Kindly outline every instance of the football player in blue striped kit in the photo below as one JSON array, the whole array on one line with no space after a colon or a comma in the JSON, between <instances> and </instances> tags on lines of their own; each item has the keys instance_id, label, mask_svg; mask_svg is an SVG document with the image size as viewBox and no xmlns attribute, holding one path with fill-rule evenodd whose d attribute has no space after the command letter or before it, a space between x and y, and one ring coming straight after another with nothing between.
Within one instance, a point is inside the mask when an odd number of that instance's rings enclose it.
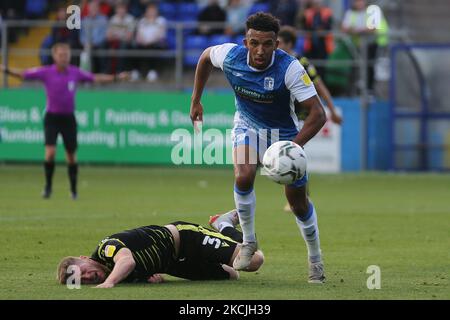
<instances>
[{"instance_id":1,"label":"football player in blue striped kit","mask_svg":"<svg viewBox=\"0 0 450 320\"><path fill-rule=\"evenodd\" d=\"M258 165L267 147L275 141L274 137L278 136L279 140L292 140L302 147L319 132L326 120L325 112L314 87L305 70L296 58L277 48L278 44L277 35L280 28L279 21L270 14L259 12L247 18L244 45L239 45L228 43L207 48L199 58L191 101L190 116L195 126L203 120L203 107L201 103L201 97L205 86L213 67L221 68L235 93L236 110L232 134L234 171L235 175L234 198L243 234L243 247L233 263L235 270L246 270L254 253L257 249L257 241L255 231L255 216L256 200L254 186ZM303 178L290 185L285 186L285 195L295 216L297 224L308 248L309 283L323 283L325 279L324 269L320 245L316 211L306 192L308 177L306 174ZM303 108L308 115L301 126L295 113Z\"/></svg>"}]
</instances>

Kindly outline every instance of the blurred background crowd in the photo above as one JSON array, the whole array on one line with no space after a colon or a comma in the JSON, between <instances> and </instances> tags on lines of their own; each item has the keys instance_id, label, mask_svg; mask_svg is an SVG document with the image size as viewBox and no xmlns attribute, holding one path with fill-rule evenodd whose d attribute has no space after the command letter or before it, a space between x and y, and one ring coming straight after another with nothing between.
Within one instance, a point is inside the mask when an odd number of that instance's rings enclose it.
<instances>
[{"instance_id":1,"label":"blurred background crowd","mask_svg":"<svg viewBox=\"0 0 450 320\"><path fill-rule=\"evenodd\" d=\"M377 80L388 80L387 48L389 44L390 23L383 13L385 7L393 17L400 1L332 0L185 0L181 1L131 0L83 0L79 1L49 0L1 0L0 5L0 21L29 20L54 20L55 24L39 37L29 36L26 42L37 41L40 49L39 63L43 65L53 63L49 50L55 42L68 42L74 50L73 63L95 72L115 74L125 70L131 71L133 81L156 83L173 82L173 78L161 78L161 74L175 68L174 58L181 53L184 72L192 71L202 50L208 46L229 42L242 43L245 31L245 21L248 16L259 11L270 12L280 20L281 24L294 27L298 34L295 51L298 55L308 57L316 66L318 71L334 95L358 95L362 86L358 60L364 54L367 81L364 85L372 93ZM68 14L67 7L74 4L81 8L81 30L69 30L65 24ZM8 28L8 42L12 44L28 34L33 27L25 28ZM380 11L376 28L368 28L368 6L372 4L377 4ZM181 37L177 37L177 26L182 24ZM122 54L112 54L121 50Z\"/></svg>"},{"instance_id":2,"label":"blurred background crowd","mask_svg":"<svg viewBox=\"0 0 450 320\"><path fill-rule=\"evenodd\" d=\"M191 94L195 69L199 56L206 47L229 42L243 44L246 17L258 11L270 12L295 33L294 54L314 65L317 72L344 114L343 135L344 147L361 145L360 151L343 151L343 164L346 156L360 154L362 167L370 167L373 162L377 168L397 167L418 168L449 168L450 158L449 92L450 80L450 4L448 0L182 0L0 0L1 64L10 68L24 69L52 63L50 47L57 42L68 42L72 49L72 63L84 69L98 73L118 74L122 71L130 71L131 81L89 86L90 91L119 91L143 93ZM208 92L230 94L231 90L222 72L215 69L208 81ZM40 83L24 82L0 72L0 87L42 88ZM66 24L73 11L66 11L73 4L79 7L81 28L70 30ZM364 151L376 148L376 161ZM162 102L147 105L154 110L166 104ZM15 94L21 90L1 90L5 94ZM357 137L359 142L352 141L348 137Z\"/></svg>"}]
</instances>

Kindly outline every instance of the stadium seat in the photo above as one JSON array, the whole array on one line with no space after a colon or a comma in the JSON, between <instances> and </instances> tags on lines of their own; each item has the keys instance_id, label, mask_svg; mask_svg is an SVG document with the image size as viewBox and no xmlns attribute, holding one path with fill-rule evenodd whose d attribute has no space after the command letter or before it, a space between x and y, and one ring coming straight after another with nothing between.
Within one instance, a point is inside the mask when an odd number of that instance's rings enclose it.
<instances>
[{"instance_id":1,"label":"stadium seat","mask_svg":"<svg viewBox=\"0 0 450 320\"><path fill-rule=\"evenodd\" d=\"M41 65L48 65L52 63L52 58L50 54L46 53L44 53L44 50L49 50L53 44L54 42L54 40L51 34L44 38L44 39L42 43L41 44L39 55L41 63Z\"/></svg>"},{"instance_id":2,"label":"stadium seat","mask_svg":"<svg viewBox=\"0 0 450 320\"><path fill-rule=\"evenodd\" d=\"M184 49L188 50L191 49L204 49L209 46L208 45L208 38L207 36L199 35L189 35L185 37L184 42Z\"/></svg>"},{"instance_id":3,"label":"stadium seat","mask_svg":"<svg viewBox=\"0 0 450 320\"><path fill-rule=\"evenodd\" d=\"M25 12L27 17L35 16L36 17L42 16L45 12L47 8L48 4L47 0L28 0L26 1Z\"/></svg>"},{"instance_id":4,"label":"stadium seat","mask_svg":"<svg viewBox=\"0 0 450 320\"><path fill-rule=\"evenodd\" d=\"M166 40L167 44L169 49L173 49L172 50L176 48L176 31L172 28L168 30Z\"/></svg>"},{"instance_id":5,"label":"stadium seat","mask_svg":"<svg viewBox=\"0 0 450 320\"><path fill-rule=\"evenodd\" d=\"M196 21L199 11L198 5L195 3L179 3L176 12L177 10L176 20L179 21Z\"/></svg>"},{"instance_id":6,"label":"stadium seat","mask_svg":"<svg viewBox=\"0 0 450 320\"><path fill-rule=\"evenodd\" d=\"M267 3L256 3L252 5L247 14L247 16L249 16L260 11L264 12L268 12L269 10L269 4Z\"/></svg>"},{"instance_id":7,"label":"stadium seat","mask_svg":"<svg viewBox=\"0 0 450 320\"><path fill-rule=\"evenodd\" d=\"M195 35L197 30L197 27L191 26L184 26L183 29L183 36L185 37L189 35Z\"/></svg>"},{"instance_id":8,"label":"stadium seat","mask_svg":"<svg viewBox=\"0 0 450 320\"><path fill-rule=\"evenodd\" d=\"M176 12L177 8L174 3L161 2L159 5L159 10L160 14L168 20L170 21L175 20L176 20Z\"/></svg>"},{"instance_id":9,"label":"stadium seat","mask_svg":"<svg viewBox=\"0 0 450 320\"><path fill-rule=\"evenodd\" d=\"M200 49L198 52L194 52L186 53L183 60L184 65L188 67L192 67L196 66L202 52Z\"/></svg>"},{"instance_id":10,"label":"stadium seat","mask_svg":"<svg viewBox=\"0 0 450 320\"><path fill-rule=\"evenodd\" d=\"M220 45L220 44L233 42L232 39L232 37L228 35L211 35L209 39L208 46Z\"/></svg>"}]
</instances>

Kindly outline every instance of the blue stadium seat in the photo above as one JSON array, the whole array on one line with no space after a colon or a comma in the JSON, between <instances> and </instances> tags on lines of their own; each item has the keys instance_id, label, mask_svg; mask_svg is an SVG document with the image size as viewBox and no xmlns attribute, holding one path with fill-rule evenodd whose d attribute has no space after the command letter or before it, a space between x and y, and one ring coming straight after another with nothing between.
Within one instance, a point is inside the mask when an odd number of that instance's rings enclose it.
<instances>
[{"instance_id":1,"label":"blue stadium seat","mask_svg":"<svg viewBox=\"0 0 450 320\"><path fill-rule=\"evenodd\" d=\"M172 28L168 30L166 40L167 44L169 49L175 49L176 47L176 31Z\"/></svg>"},{"instance_id":2,"label":"blue stadium seat","mask_svg":"<svg viewBox=\"0 0 450 320\"><path fill-rule=\"evenodd\" d=\"M269 10L269 4L267 3L256 3L254 4L253 4L248 12L247 16L249 16L260 11L264 12L268 12Z\"/></svg>"},{"instance_id":3,"label":"blue stadium seat","mask_svg":"<svg viewBox=\"0 0 450 320\"><path fill-rule=\"evenodd\" d=\"M42 16L45 12L47 8L48 4L47 0L27 0L26 3L25 7L25 11L27 16Z\"/></svg>"},{"instance_id":4,"label":"blue stadium seat","mask_svg":"<svg viewBox=\"0 0 450 320\"><path fill-rule=\"evenodd\" d=\"M161 2L159 5L159 10L160 14L168 20L175 20L176 18L177 7L173 3Z\"/></svg>"},{"instance_id":5,"label":"blue stadium seat","mask_svg":"<svg viewBox=\"0 0 450 320\"><path fill-rule=\"evenodd\" d=\"M183 36L185 37L189 35L195 34L195 33L197 29L197 27L186 27L186 25L183 29Z\"/></svg>"},{"instance_id":6,"label":"blue stadium seat","mask_svg":"<svg viewBox=\"0 0 450 320\"><path fill-rule=\"evenodd\" d=\"M209 46L208 45L208 38L207 36L199 35L189 35L184 38L184 49L204 49Z\"/></svg>"},{"instance_id":7,"label":"blue stadium seat","mask_svg":"<svg viewBox=\"0 0 450 320\"><path fill-rule=\"evenodd\" d=\"M235 43L239 45L243 45L243 39L246 37L243 35L238 35L236 36L235 36L231 42Z\"/></svg>"},{"instance_id":8,"label":"blue stadium seat","mask_svg":"<svg viewBox=\"0 0 450 320\"><path fill-rule=\"evenodd\" d=\"M176 20L181 21L196 21L199 13L199 8L197 4L195 3L179 3L177 9L177 11Z\"/></svg>"},{"instance_id":9,"label":"blue stadium seat","mask_svg":"<svg viewBox=\"0 0 450 320\"><path fill-rule=\"evenodd\" d=\"M232 37L228 35L211 35L209 39L208 46L220 45L220 44L232 42Z\"/></svg>"},{"instance_id":10,"label":"blue stadium seat","mask_svg":"<svg viewBox=\"0 0 450 320\"><path fill-rule=\"evenodd\" d=\"M50 54L44 54L43 50L47 50L51 48L51 47L54 43L54 40L51 34L47 36L46 36L41 44L40 49L39 56L41 63L41 65L48 65L52 63L52 58Z\"/></svg>"},{"instance_id":11,"label":"blue stadium seat","mask_svg":"<svg viewBox=\"0 0 450 320\"><path fill-rule=\"evenodd\" d=\"M189 67L193 67L197 65L198 60L202 52L200 49L198 52L190 53L185 54L183 61L184 65Z\"/></svg>"}]
</instances>

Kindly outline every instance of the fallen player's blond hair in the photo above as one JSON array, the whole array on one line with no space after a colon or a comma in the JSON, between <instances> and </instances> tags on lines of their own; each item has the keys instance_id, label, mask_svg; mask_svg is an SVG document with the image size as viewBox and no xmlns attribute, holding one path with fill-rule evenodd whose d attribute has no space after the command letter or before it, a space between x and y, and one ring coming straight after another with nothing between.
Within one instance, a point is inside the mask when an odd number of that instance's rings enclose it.
<instances>
[{"instance_id":1,"label":"fallen player's blond hair","mask_svg":"<svg viewBox=\"0 0 450 320\"><path fill-rule=\"evenodd\" d=\"M67 270L69 266L74 265L79 265L79 262L80 258L78 257L73 256L70 256L63 258L58 265L57 270L56 277L57 281L61 284L65 284L69 275L67 274Z\"/></svg>"}]
</instances>

